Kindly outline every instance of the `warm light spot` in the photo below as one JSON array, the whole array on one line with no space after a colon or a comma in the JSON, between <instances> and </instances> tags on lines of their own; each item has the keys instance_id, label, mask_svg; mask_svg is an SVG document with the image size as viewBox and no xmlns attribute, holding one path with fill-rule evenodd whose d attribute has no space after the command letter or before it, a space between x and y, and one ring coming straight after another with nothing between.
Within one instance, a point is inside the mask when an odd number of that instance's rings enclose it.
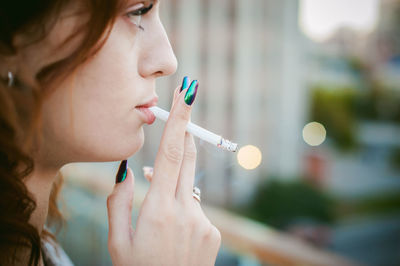
<instances>
[{"instance_id":1,"label":"warm light spot","mask_svg":"<svg viewBox=\"0 0 400 266\"><path fill-rule=\"evenodd\" d=\"M303 138L306 143L312 146L317 146L321 144L325 141L326 137L326 131L323 125L317 122L311 122L306 125L303 129Z\"/></svg>"},{"instance_id":2,"label":"warm light spot","mask_svg":"<svg viewBox=\"0 0 400 266\"><path fill-rule=\"evenodd\" d=\"M260 165L262 158L262 154L260 150L256 147L252 145L248 145L241 147L237 155L237 159L240 166L247 170L251 170L256 168Z\"/></svg>"}]
</instances>

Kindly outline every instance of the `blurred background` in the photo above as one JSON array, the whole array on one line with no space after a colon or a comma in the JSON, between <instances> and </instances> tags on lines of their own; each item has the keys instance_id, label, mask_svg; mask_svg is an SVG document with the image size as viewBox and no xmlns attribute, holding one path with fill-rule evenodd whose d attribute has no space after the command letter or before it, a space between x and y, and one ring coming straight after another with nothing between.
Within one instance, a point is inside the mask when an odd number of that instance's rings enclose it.
<instances>
[{"instance_id":1,"label":"blurred background","mask_svg":"<svg viewBox=\"0 0 400 266\"><path fill-rule=\"evenodd\" d=\"M240 144L239 153L229 153L197 140L198 156L196 184L202 190L202 206L212 222L221 230L223 243L215 265L400 265L400 0L170 0L161 2L161 17L179 62L178 73L158 81L159 106L169 110L173 91L186 75L201 82L191 121ZM61 204L68 222L59 235L60 241L76 265L112 265L107 250L107 230L106 197L111 191L119 162L105 163L83 163L67 165L62 170L66 179ZM149 185L143 176L142 167L153 165L164 124L156 120L154 125L145 128L146 138L143 149L128 161L136 176L134 218Z\"/></svg>"}]
</instances>

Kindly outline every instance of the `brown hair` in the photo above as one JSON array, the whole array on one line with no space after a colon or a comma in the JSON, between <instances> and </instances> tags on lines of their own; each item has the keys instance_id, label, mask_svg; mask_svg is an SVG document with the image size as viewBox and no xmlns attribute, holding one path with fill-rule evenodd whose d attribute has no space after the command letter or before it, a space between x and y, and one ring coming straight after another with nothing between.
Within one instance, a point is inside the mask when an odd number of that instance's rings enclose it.
<instances>
[{"instance_id":1,"label":"brown hair","mask_svg":"<svg viewBox=\"0 0 400 266\"><path fill-rule=\"evenodd\" d=\"M5 79L0 82L0 265L24 263L18 256L18 252L28 250L29 260L29 265L38 265L41 251L41 237L50 236L55 239L51 232L44 231L40 237L36 228L28 222L30 217L36 206L36 202L25 186L23 179L33 171L34 167L33 159L29 152L33 145L40 123L41 105L48 92L49 84L56 84L66 78L66 73L70 73L96 53L104 43L108 36L111 26L124 3L120 0L81 0L85 11L89 15L87 21L60 45L65 44L82 32L84 37L75 51L63 58L44 67L32 75L23 74L19 75L15 65L8 59L18 55L23 47L16 47L13 42L16 35L23 35L29 38L30 45L45 38L51 29L48 24L54 25L60 12L70 4L72 0L26 0L24 1L2 1L0 5L0 75L4 77L9 69L17 72L16 79L13 87L8 87ZM47 224L57 222L62 223L62 217L55 203L62 184L62 177L59 173L51 191Z\"/></svg>"}]
</instances>

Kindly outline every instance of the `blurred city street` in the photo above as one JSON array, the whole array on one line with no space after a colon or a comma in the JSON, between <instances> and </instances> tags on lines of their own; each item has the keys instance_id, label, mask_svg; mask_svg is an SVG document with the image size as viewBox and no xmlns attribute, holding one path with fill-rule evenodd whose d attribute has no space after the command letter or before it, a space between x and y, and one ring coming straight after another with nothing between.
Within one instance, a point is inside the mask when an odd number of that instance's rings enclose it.
<instances>
[{"instance_id":1,"label":"blurred city street","mask_svg":"<svg viewBox=\"0 0 400 266\"><path fill-rule=\"evenodd\" d=\"M198 154L195 184L201 189L203 208L210 213L210 219L222 232L222 247L215 265L378 265L392 266L400 265L400 0L171 0L159 2L161 17L179 63L177 73L156 82L160 107L169 111L173 92L184 76L199 80L199 91L193 110L192 121L239 144L239 153L226 152L196 139ZM61 243L76 265L112 265L107 250L107 229L106 196L111 191L119 162L104 163L79 163L63 167L65 182L61 204L66 212L67 225L60 234ZM135 174L137 191L134 219L149 185L143 176L142 166L153 166L164 123L157 120L153 125L145 127L145 143L141 151L127 161Z\"/></svg>"}]
</instances>

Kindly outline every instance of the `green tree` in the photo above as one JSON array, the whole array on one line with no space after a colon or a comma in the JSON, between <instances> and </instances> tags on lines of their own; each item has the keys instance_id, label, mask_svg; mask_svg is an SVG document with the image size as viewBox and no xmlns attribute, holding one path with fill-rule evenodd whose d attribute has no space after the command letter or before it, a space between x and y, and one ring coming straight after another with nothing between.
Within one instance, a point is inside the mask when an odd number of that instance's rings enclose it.
<instances>
[{"instance_id":1,"label":"green tree","mask_svg":"<svg viewBox=\"0 0 400 266\"><path fill-rule=\"evenodd\" d=\"M312 120L323 124L327 131L327 135L337 147L343 150L349 150L357 146L356 137L355 139L356 131L355 100L356 96L355 90L350 88L332 89L320 86L313 89L312 97L311 118Z\"/></svg>"},{"instance_id":2,"label":"green tree","mask_svg":"<svg viewBox=\"0 0 400 266\"><path fill-rule=\"evenodd\" d=\"M334 202L331 198L316 188L305 182L300 180L291 182L272 181L261 184L258 188L253 199L242 210L245 214L254 219L272 226L282 229L298 219L309 219L323 223L329 223L333 222L335 217Z\"/></svg>"}]
</instances>

